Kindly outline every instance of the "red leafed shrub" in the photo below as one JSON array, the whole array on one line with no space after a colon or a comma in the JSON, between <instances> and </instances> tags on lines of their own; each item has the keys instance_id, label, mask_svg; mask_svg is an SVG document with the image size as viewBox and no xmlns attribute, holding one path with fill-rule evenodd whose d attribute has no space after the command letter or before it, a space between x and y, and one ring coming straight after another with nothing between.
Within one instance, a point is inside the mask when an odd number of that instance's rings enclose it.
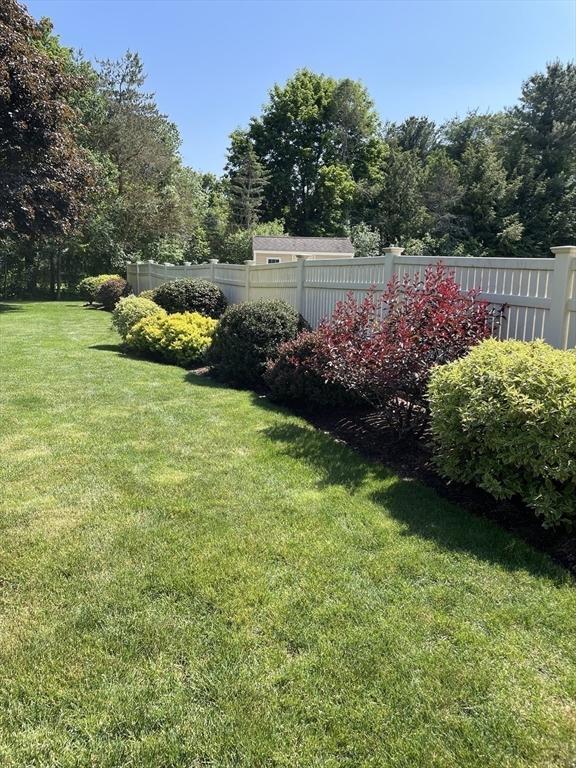
<instances>
[{"instance_id":1,"label":"red leafed shrub","mask_svg":"<svg viewBox=\"0 0 576 768\"><path fill-rule=\"evenodd\" d=\"M317 357L325 361L315 373L331 384L338 385L360 397L387 416L390 424L400 435L421 432L427 423L426 390L432 367L451 361L463 355L472 347L490 335L493 319L487 302L479 300L477 290L462 292L451 273L442 265L426 268L422 279L419 274L399 280L396 276L379 297L373 289L358 303L351 294L337 306L331 318L322 323L317 332L322 340L322 354Z\"/></svg>"},{"instance_id":2,"label":"red leafed shrub","mask_svg":"<svg viewBox=\"0 0 576 768\"><path fill-rule=\"evenodd\" d=\"M267 362L263 379L268 387L271 399L277 402L300 405L301 407L326 409L357 404L357 398L341 385L327 381L325 373L329 359L323 337L318 331L304 331L295 339L285 342L279 346L276 356Z\"/></svg>"},{"instance_id":3,"label":"red leafed shrub","mask_svg":"<svg viewBox=\"0 0 576 768\"><path fill-rule=\"evenodd\" d=\"M112 312L120 299L130 294L131 288L127 281L122 278L112 278L101 284L96 295L96 299L103 307L107 311Z\"/></svg>"}]
</instances>

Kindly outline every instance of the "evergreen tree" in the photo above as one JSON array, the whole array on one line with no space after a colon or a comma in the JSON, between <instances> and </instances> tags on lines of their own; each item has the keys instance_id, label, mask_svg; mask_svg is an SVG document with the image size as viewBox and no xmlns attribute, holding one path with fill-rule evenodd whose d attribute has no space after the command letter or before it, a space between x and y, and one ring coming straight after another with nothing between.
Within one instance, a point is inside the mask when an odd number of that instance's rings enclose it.
<instances>
[{"instance_id":1,"label":"evergreen tree","mask_svg":"<svg viewBox=\"0 0 576 768\"><path fill-rule=\"evenodd\" d=\"M546 73L537 73L523 85L520 103L512 112L515 123L515 132L510 146L516 160L514 170L519 182L518 213L525 230L524 238L530 250L539 255L546 254L551 244L575 242L576 235L576 64L555 62L547 66Z\"/></svg>"},{"instance_id":2,"label":"evergreen tree","mask_svg":"<svg viewBox=\"0 0 576 768\"><path fill-rule=\"evenodd\" d=\"M231 144L228 154L228 159L226 170L229 179L228 194L233 224L237 227L243 229L249 229L259 221L260 209L265 198L265 192L268 181L268 175L258 157L251 141L245 131L235 131L231 136Z\"/></svg>"}]
</instances>

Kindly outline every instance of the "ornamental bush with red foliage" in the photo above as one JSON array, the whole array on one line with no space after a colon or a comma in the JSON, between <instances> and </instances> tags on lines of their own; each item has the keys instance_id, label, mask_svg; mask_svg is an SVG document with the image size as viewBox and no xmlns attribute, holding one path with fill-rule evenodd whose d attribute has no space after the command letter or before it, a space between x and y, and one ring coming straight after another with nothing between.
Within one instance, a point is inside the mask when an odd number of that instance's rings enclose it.
<instances>
[{"instance_id":1,"label":"ornamental bush with red foliage","mask_svg":"<svg viewBox=\"0 0 576 768\"><path fill-rule=\"evenodd\" d=\"M428 422L426 390L431 370L436 365L449 362L463 355L472 347L490 335L494 319L487 302L478 299L478 290L462 292L452 273L442 265L426 268L423 278L417 273L412 277L394 277L380 296L373 288L360 303L350 293L345 301L339 302L331 318L322 322L316 332L316 351L309 363L315 375L328 384L344 389L380 412L399 437L421 433Z\"/></svg>"},{"instance_id":2,"label":"ornamental bush with red foliage","mask_svg":"<svg viewBox=\"0 0 576 768\"><path fill-rule=\"evenodd\" d=\"M122 278L112 278L101 284L96 295L96 301L101 304L106 311L112 312L120 299L130 294L132 289L130 285Z\"/></svg>"},{"instance_id":3,"label":"ornamental bush with red foliage","mask_svg":"<svg viewBox=\"0 0 576 768\"><path fill-rule=\"evenodd\" d=\"M341 385L326 381L325 371L328 361L323 336L317 331L304 331L296 338L280 345L274 359L268 361L263 378L269 390L270 398L274 401L304 408L325 409L357 404L358 399Z\"/></svg>"}]
</instances>

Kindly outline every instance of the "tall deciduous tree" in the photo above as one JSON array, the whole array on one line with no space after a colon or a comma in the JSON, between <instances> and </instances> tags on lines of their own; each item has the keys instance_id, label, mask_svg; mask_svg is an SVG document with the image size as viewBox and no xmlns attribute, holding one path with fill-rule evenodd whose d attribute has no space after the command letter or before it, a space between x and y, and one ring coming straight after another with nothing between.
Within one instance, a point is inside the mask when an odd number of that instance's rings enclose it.
<instances>
[{"instance_id":1,"label":"tall deciduous tree","mask_svg":"<svg viewBox=\"0 0 576 768\"><path fill-rule=\"evenodd\" d=\"M93 169L88 157L76 141L75 130L77 116L71 105L73 93L82 88L82 81L67 69L61 57L50 54L43 42L45 30L31 18L15 0L4 0L0 6L0 233L5 235L56 236L70 232L81 220L93 181Z\"/></svg>"},{"instance_id":2,"label":"tall deciduous tree","mask_svg":"<svg viewBox=\"0 0 576 768\"><path fill-rule=\"evenodd\" d=\"M347 225L358 179L362 177L367 165L372 143L377 140L376 130L378 121L366 91L361 85L349 80L338 81L305 69L300 71L283 86L275 85L261 117L252 120L249 132L259 158L269 174L270 181L263 210L265 220L285 219L287 228L299 234L337 234Z\"/></svg>"}]
</instances>

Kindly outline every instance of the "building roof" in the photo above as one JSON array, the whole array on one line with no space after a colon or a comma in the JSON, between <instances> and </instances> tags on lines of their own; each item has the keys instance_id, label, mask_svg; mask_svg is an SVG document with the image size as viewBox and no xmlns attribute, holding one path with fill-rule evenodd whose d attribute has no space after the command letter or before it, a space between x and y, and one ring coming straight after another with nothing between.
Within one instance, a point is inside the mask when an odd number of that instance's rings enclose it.
<instances>
[{"instance_id":1,"label":"building roof","mask_svg":"<svg viewBox=\"0 0 576 768\"><path fill-rule=\"evenodd\" d=\"M349 237L294 237L286 235L279 236L253 236L253 251L265 252L314 253L344 253L354 255L354 248Z\"/></svg>"}]
</instances>

